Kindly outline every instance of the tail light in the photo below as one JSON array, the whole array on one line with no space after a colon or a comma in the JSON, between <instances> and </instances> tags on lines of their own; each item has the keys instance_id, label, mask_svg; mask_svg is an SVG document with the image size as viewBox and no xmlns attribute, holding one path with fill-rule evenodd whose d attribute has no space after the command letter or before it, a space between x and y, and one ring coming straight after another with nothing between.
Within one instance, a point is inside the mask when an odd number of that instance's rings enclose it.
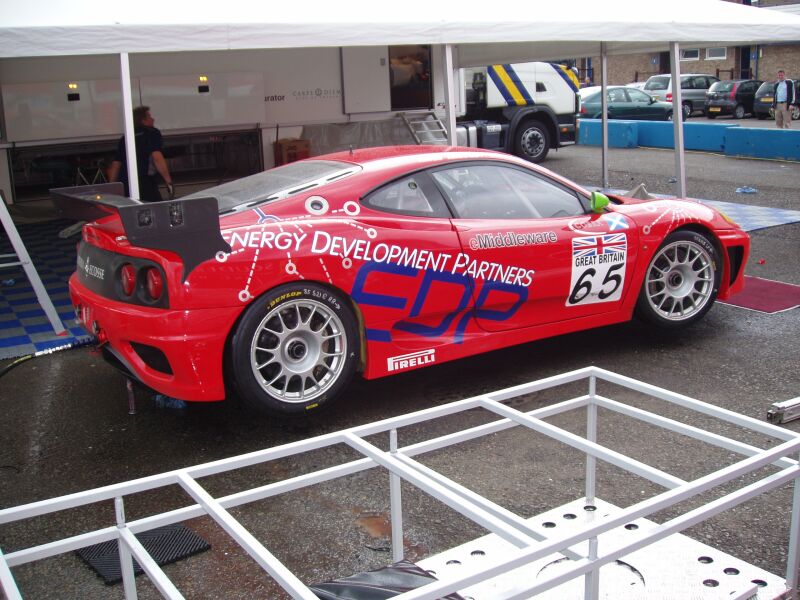
<instances>
[{"instance_id":1,"label":"tail light","mask_svg":"<svg viewBox=\"0 0 800 600\"><path fill-rule=\"evenodd\" d=\"M120 271L120 280L123 293L127 296L131 296L134 291L136 282L136 270L134 266L130 264L125 264Z\"/></svg>"},{"instance_id":2,"label":"tail light","mask_svg":"<svg viewBox=\"0 0 800 600\"><path fill-rule=\"evenodd\" d=\"M668 102L672 102L673 98L673 94L671 93L667 93L665 97L666 101Z\"/></svg>"},{"instance_id":3,"label":"tail light","mask_svg":"<svg viewBox=\"0 0 800 600\"><path fill-rule=\"evenodd\" d=\"M580 114L587 114L587 111L585 106L581 106L580 109Z\"/></svg>"},{"instance_id":4,"label":"tail light","mask_svg":"<svg viewBox=\"0 0 800 600\"><path fill-rule=\"evenodd\" d=\"M736 98L736 92L738 85L739 84L734 84L732 88L729 96L731 100L735 100Z\"/></svg>"},{"instance_id":5,"label":"tail light","mask_svg":"<svg viewBox=\"0 0 800 600\"><path fill-rule=\"evenodd\" d=\"M162 296L163 290L163 277L158 269L150 267L146 271L146 287L149 297L153 300L157 300Z\"/></svg>"}]
</instances>

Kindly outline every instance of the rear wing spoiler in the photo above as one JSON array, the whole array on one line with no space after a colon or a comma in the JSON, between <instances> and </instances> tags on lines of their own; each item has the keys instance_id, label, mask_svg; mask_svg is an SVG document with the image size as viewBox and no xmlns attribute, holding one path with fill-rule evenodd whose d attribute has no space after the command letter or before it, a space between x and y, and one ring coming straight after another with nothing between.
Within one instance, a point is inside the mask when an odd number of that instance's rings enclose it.
<instances>
[{"instance_id":1,"label":"rear wing spoiler","mask_svg":"<svg viewBox=\"0 0 800 600\"><path fill-rule=\"evenodd\" d=\"M58 215L62 217L85 221L92 221L115 214L119 215L128 241L135 246L151 249L172 251L180 257L184 264L183 281L201 263L214 257L219 252L231 253L231 247L221 236L217 199L213 197L182 199L143 203L124 196L124 186L119 182L84 186L56 188L50 190Z\"/></svg>"}]
</instances>

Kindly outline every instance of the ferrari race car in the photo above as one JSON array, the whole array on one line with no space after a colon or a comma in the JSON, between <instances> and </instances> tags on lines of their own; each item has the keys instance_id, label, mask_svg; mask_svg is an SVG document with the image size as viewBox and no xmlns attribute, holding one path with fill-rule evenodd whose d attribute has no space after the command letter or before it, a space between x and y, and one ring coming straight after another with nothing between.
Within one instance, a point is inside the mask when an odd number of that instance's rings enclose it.
<instances>
[{"instance_id":1,"label":"ferrari race car","mask_svg":"<svg viewBox=\"0 0 800 600\"><path fill-rule=\"evenodd\" d=\"M189 401L215 401L235 392L248 404L267 413L302 414L332 403L356 372L370 380L545 337L626 321L635 314L657 326L681 328L701 319L718 297L723 299L742 288L750 238L734 222L703 204L686 200L638 200L592 193L540 167L506 154L465 148L412 146L365 149L327 155L292 163L172 201L144 204L122 197L116 184L54 190L54 197L76 217L94 221L84 226L70 291L78 319L96 337L107 359L139 381L162 394Z\"/></svg>"}]
</instances>

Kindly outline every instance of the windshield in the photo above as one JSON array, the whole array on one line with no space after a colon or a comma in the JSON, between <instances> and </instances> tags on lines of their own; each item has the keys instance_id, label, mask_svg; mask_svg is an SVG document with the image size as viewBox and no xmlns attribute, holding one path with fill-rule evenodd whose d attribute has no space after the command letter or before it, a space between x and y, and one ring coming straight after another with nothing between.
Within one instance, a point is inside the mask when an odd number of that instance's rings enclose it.
<instances>
[{"instance_id":1,"label":"windshield","mask_svg":"<svg viewBox=\"0 0 800 600\"><path fill-rule=\"evenodd\" d=\"M731 81L721 81L713 83L709 89L709 92L728 92L732 91L734 87L734 83Z\"/></svg>"},{"instance_id":2,"label":"windshield","mask_svg":"<svg viewBox=\"0 0 800 600\"><path fill-rule=\"evenodd\" d=\"M213 196L217 199L220 213L229 212L267 202L281 199L350 175L358 171L359 167L349 163L321 160L306 160L292 163L197 192L183 198L188 199Z\"/></svg>"},{"instance_id":3,"label":"windshield","mask_svg":"<svg viewBox=\"0 0 800 600\"><path fill-rule=\"evenodd\" d=\"M670 76L664 76L662 77L652 77L645 83L644 90L667 90L670 80Z\"/></svg>"}]
</instances>

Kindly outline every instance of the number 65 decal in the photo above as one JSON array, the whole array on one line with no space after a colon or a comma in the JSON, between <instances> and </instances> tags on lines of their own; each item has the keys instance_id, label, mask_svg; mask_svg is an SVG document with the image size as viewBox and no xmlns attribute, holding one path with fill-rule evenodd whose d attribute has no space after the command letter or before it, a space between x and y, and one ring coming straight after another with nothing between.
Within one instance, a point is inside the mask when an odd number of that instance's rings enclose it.
<instances>
[{"instance_id":1,"label":"number 65 decal","mask_svg":"<svg viewBox=\"0 0 800 600\"><path fill-rule=\"evenodd\" d=\"M567 306L614 301L620 299L623 286L625 273L624 269L625 263L620 262L610 265L601 265L596 268L590 267L583 270L573 269L572 285L570 294L567 300Z\"/></svg>"}]
</instances>

